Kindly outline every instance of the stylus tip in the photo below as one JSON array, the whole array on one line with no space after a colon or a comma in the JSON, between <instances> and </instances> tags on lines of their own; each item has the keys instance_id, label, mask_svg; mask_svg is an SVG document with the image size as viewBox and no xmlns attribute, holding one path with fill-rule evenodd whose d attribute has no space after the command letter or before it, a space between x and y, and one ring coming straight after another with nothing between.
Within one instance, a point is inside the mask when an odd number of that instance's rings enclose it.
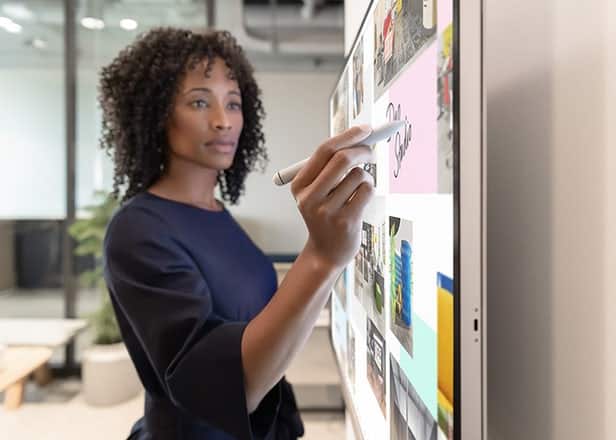
<instances>
[{"instance_id":1,"label":"stylus tip","mask_svg":"<svg viewBox=\"0 0 616 440\"><path fill-rule=\"evenodd\" d=\"M280 172L276 172L273 177L273 183L279 186L283 185L284 183L279 173Z\"/></svg>"}]
</instances>

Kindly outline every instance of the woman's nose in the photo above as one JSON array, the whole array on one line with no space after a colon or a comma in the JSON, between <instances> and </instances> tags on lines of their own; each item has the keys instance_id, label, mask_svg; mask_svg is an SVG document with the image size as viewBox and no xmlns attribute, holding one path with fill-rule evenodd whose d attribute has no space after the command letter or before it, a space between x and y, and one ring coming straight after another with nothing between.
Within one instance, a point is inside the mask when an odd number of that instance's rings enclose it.
<instances>
[{"instance_id":1,"label":"woman's nose","mask_svg":"<svg viewBox=\"0 0 616 440\"><path fill-rule=\"evenodd\" d=\"M216 105L214 111L210 113L210 123L212 127L218 131L222 131L231 129L231 125L230 120L221 105Z\"/></svg>"}]
</instances>

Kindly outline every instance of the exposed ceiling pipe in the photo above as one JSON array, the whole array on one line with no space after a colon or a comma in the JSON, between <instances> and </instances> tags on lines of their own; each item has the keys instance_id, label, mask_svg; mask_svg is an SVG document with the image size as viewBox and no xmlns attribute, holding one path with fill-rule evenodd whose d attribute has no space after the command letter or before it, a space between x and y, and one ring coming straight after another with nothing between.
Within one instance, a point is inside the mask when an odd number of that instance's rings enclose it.
<instances>
[{"instance_id":1,"label":"exposed ceiling pipe","mask_svg":"<svg viewBox=\"0 0 616 440\"><path fill-rule=\"evenodd\" d=\"M224 5L217 4L215 11L215 21L217 29L222 29L230 31L238 40L246 50L250 51L273 52L274 48L271 41L255 38L247 32L243 22L244 12L243 0L224 0Z\"/></svg>"},{"instance_id":2,"label":"exposed ceiling pipe","mask_svg":"<svg viewBox=\"0 0 616 440\"><path fill-rule=\"evenodd\" d=\"M329 37L332 33L320 33L311 22L294 23L290 15L299 15L297 8L293 10L280 7L275 0L271 0L270 8L276 7L275 11L262 10L262 14L250 9L250 24L251 28L266 30L269 38L258 37L247 29L245 21L245 8L242 0L224 0L224 6L219 1L215 9L216 23L216 28L229 30L248 51L265 52L284 55L291 54L317 57L322 56L342 56L344 50L342 37L333 39ZM279 31L282 26L281 22L285 22L284 26L287 31L295 29L298 34L294 37L288 36L288 31L283 37ZM335 23L337 18L333 17L325 17L329 23ZM338 31L338 27L331 27L330 30ZM300 34L304 34L304 38L297 38Z\"/></svg>"},{"instance_id":3,"label":"exposed ceiling pipe","mask_svg":"<svg viewBox=\"0 0 616 440\"><path fill-rule=\"evenodd\" d=\"M305 19L301 16L301 10L302 6L281 4L277 2L276 14L277 26L281 28L291 28L299 30L313 30L318 31L324 29L339 31L342 35L344 28L344 16L343 9L334 7L322 9L319 13L309 20ZM270 8L261 6L244 6L244 18L245 26L249 29L257 27L272 27Z\"/></svg>"},{"instance_id":4,"label":"exposed ceiling pipe","mask_svg":"<svg viewBox=\"0 0 616 440\"><path fill-rule=\"evenodd\" d=\"M322 7L324 4L324 0L304 0L304 5L301 9L301 15L305 20L309 20L314 18L316 14L318 8Z\"/></svg>"}]
</instances>

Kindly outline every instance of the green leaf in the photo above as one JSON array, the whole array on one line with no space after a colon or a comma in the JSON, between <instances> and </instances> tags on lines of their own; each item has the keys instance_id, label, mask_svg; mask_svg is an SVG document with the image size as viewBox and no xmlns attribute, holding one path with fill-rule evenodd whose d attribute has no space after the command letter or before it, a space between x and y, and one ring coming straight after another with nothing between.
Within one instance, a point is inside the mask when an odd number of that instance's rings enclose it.
<instances>
[{"instance_id":1,"label":"green leaf","mask_svg":"<svg viewBox=\"0 0 616 440\"><path fill-rule=\"evenodd\" d=\"M111 344L121 342L122 338L119 329L111 301L108 295L104 295L102 301L101 306L98 311L91 316L91 323L96 333L94 342L97 344Z\"/></svg>"},{"instance_id":2,"label":"green leaf","mask_svg":"<svg viewBox=\"0 0 616 440\"><path fill-rule=\"evenodd\" d=\"M95 191L95 197L100 203L85 207L84 210L89 217L77 220L69 227L69 234L77 244L74 250L74 255L94 255L96 263L94 270L84 271L79 277L80 283L85 286L96 286L101 293L101 304L97 311L88 317L95 332L95 344L110 344L120 342L122 339L113 308L103 277L102 258L103 242L107 226L113 214L118 207L118 202L103 191Z\"/></svg>"},{"instance_id":3,"label":"green leaf","mask_svg":"<svg viewBox=\"0 0 616 440\"><path fill-rule=\"evenodd\" d=\"M75 249L74 254L78 256L94 255L98 252L99 248L98 244L94 244L84 243L85 244L79 246Z\"/></svg>"},{"instance_id":4,"label":"green leaf","mask_svg":"<svg viewBox=\"0 0 616 440\"><path fill-rule=\"evenodd\" d=\"M97 284L99 278L98 274L94 271L84 271L79 277L79 284L85 287L91 287Z\"/></svg>"}]
</instances>

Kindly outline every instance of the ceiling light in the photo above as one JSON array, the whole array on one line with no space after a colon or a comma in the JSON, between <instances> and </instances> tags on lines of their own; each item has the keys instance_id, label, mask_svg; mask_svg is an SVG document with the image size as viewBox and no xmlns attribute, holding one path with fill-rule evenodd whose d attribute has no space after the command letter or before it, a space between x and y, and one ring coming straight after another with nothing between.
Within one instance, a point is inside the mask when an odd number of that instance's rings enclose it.
<instances>
[{"instance_id":1,"label":"ceiling light","mask_svg":"<svg viewBox=\"0 0 616 440\"><path fill-rule=\"evenodd\" d=\"M82 26L88 29L93 30L100 30L104 28L105 26L104 21L100 19L91 17L85 17L81 19L81 22Z\"/></svg>"},{"instance_id":2,"label":"ceiling light","mask_svg":"<svg viewBox=\"0 0 616 440\"><path fill-rule=\"evenodd\" d=\"M22 26L14 22L9 22L11 23L6 24L3 26L6 31L10 33L20 33L22 30Z\"/></svg>"},{"instance_id":3,"label":"ceiling light","mask_svg":"<svg viewBox=\"0 0 616 440\"><path fill-rule=\"evenodd\" d=\"M40 38L35 38L30 41L31 46L37 49L44 50L42 49L46 49L48 45L47 41Z\"/></svg>"},{"instance_id":4,"label":"ceiling light","mask_svg":"<svg viewBox=\"0 0 616 440\"><path fill-rule=\"evenodd\" d=\"M21 3L14 2L5 3L2 7L2 11L6 14L16 19L28 21L34 19L34 13L27 7Z\"/></svg>"},{"instance_id":5,"label":"ceiling light","mask_svg":"<svg viewBox=\"0 0 616 440\"><path fill-rule=\"evenodd\" d=\"M81 20L82 26L88 29L95 30L100 30L104 28L105 24L103 18L103 2L96 0L90 0L85 3L85 11Z\"/></svg>"},{"instance_id":6,"label":"ceiling light","mask_svg":"<svg viewBox=\"0 0 616 440\"><path fill-rule=\"evenodd\" d=\"M13 23L12 19L8 18L9 17L0 16L0 27L4 28L6 26L12 23Z\"/></svg>"},{"instance_id":7,"label":"ceiling light","mask_svg":"<svg viewBox=\"0 0 616 440\"><path fill-rule=\"evenodd\" d=\"M138 26L138 22L132 19L125 18L120 21L120 27L125 30L130 31L135 30Z\"/></svg>"}]
</instances>

